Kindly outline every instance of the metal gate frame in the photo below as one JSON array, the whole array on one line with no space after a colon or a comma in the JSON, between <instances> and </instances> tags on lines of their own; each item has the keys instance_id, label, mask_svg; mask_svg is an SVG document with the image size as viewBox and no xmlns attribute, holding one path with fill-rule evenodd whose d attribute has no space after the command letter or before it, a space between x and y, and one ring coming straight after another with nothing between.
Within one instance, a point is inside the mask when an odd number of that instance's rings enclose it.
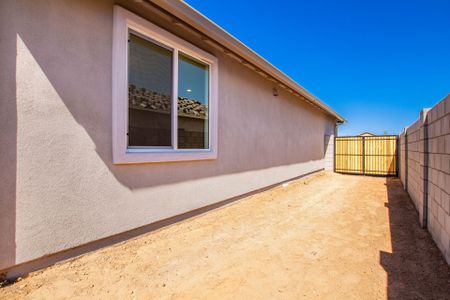
<instances>
[{"instance_id":1,"label":"metal gate frame","mask_svg":"<svg viewBox=\"0 0 450 300\"><path fill-rule=\"evenodd\" d=\"M379 174L367 173L365 164L366 160L366 156L381 156L383 155L371 154L366 154L366 148L365 150L366 140L366 136L334 136L334 172L346 174L361 175L368 176L366 175L373 176L380 176L384 177L389 176L398 176L399 172L399 135L376 135L374 136L367 136L368 138L377 137L376 141L377 140L390 140L395 137L396 143L395 141L396 146L395 151L395 164L396 166L394 174L386 173L388 174ZM344 139L346 138L360 138L362 142L362 154L352 154L352 156L360 156L362 160L361 162L362 168L361 172L358 172L358 170L347 170L341 169L341 171L336 171L336 156L337 158L336 149L336 139ZM381 173L381 170L371 170L371 172L377 172ZM347 154L339 154L342 156L350 156ZM384 136L387 139L383 139ZM391 156L390 154L385 156Z\"/></svg>"}]
</instances>

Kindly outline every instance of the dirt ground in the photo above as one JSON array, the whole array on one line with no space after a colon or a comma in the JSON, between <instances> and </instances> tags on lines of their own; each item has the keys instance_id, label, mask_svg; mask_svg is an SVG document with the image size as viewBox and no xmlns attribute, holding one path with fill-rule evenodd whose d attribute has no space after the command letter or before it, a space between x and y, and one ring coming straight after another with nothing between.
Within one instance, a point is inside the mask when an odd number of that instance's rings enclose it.
<instances>
[{"instance_id":1,"label":"dirt ground","mask_svg":"<svg viewBox=\"0 0 450 300\"><path fill-rule=\"evenodd\" d=\"M240 200L227 206L164 228L132 240L90 253L32 274L18 282L0 289L0 299L28 298L33 299L71 298L169 299L175 298L204 299L296 299L300 298L347 299L450 299L450 270L428 233L419 227L417 212L397 179L343 175L323 172Z\"/></svg>"}]
</instances>

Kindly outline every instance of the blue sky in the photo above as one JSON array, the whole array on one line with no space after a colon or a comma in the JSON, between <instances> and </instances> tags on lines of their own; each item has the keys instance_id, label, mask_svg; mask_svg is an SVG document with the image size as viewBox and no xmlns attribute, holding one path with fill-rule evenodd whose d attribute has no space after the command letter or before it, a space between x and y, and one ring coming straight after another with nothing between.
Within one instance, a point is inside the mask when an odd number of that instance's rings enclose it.
<instances>
[{"instance_id":1,"label":"blue sky","mask_svg":"<svg viewBox=\"0 0 450 300\"><path fill-rule=\"evenodd\" d=\"M348 120L348 124L340 126L340 135L356 134L367 130L381 135L386 131L391 134L396 134L416 120L421 109L425 107L431 107L450 92L450 0L367 1L327 0L319 1L267 0L251 1L235 0L219 1L187 0L188 3L247 45L334 109Z\"/></svg>"}]
</instances>

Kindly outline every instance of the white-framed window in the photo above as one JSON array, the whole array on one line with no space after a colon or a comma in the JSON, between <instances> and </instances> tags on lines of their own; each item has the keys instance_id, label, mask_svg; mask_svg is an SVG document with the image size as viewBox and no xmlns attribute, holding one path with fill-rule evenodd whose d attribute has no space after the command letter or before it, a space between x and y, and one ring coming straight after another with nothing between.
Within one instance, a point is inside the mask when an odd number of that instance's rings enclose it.
<instances>
[{"instance_id":1,"label":"white-framed window","mask_svg":"<svg viewBox=\"0 0 450 300\"><path fill-rule=\"evenodd\" d=\"M152 23L116 5L114 8L112 94L113 116L113 161L117 164L215 159L217 155L218 79L218 63L215 57L184 40L166 31Z\"/></svg>"}]
</instances>

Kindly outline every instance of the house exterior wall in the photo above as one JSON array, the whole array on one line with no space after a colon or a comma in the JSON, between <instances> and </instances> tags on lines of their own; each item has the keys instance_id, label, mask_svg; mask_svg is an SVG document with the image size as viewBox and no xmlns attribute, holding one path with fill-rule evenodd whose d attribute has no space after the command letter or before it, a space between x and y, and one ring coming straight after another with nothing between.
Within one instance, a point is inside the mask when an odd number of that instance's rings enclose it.
<instances>
[{"instance_id":1,"label":"house exterior wall","mask_svg":"<svg viewBox=\"0 0 450 300\"><path fill-rule=\"evenodd\" d=\"M290 179L325 167L325 149L324 136L334 134L335 120L283 90L275 98L272 93L273 83L186 33L182 37L215 55L219 62L219 115L218 158L214 160L151 164L117 165L112 164L112 125L111 88L113 11L113 1L53 1L50 6L46 1L24 1L0 2L0 59L2 63L0 86L0 144L2 148L0 159L0 229L0 270L4 269L129 230ZM155 17L154 21L171 30L171 24L165 24Z\"/></svg>"},{"instance_id":2,"label":"house exterior wall","mask_svg":"<svg viewBox=\"0 0 450 300\"><path fill-rule=\"evenodd\" d=\"M324 166L325 170L332 171L334 171L334 143L335 135L333 134L331 135L325 135L325 145L324 162Z\"/></svg>"},{"instance_id":3,"label":"house exterior wall","mask_svg":"<svg viewBox=\"0 0 450 300\"><path fill-rule=\"evenodd\" d=\"M419 212L421 224L428 229L436 243L450 265L450 94L431 109L422 111L419 120L412 125L400 136L401 144L401 170L400 175L403 185L410 195Z\"/></svg>"}]
</instances>

